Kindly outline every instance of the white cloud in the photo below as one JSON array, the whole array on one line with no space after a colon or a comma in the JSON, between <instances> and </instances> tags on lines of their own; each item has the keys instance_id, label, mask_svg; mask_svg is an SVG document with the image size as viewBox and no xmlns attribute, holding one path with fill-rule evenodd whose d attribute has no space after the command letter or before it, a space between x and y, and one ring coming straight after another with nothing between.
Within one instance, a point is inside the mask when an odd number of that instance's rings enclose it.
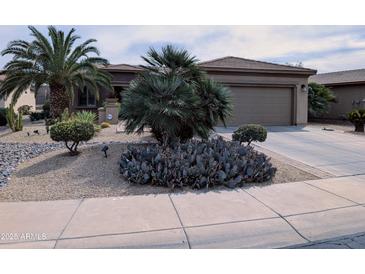
<instances>
[{"instance_id":1,"label":"white cloud","mask_svg":"<svg viewBox=\"0 0 365 274\"><path fill-rule=\"evenodd\" d=\"M140 55L145 53L145 46L169 42L184 46L201 60L205 60L230 55L254 59L276 60L282 63L302 61L305 66L324 71L330 71L351 68L363 67L364 53L361 49L365 47L365 27L339 26L80 26L76 27L83 39L92 37L98 40L98 46L103 56L107 58L113 63L130 63L135 64L141 62ZM0 41L8 41L15 38L5 26L0 28ZM28 34L25 27L22 39ZM340 54L339 50L345 52ZM0 64L4 64L3 59Z\"/></svg>"},{"instance_id":2,"label":"white cloud","mask_svg":"<svg viewBox=\"0 0 365 274\"><path fill-rule=\"evenodd\" d=\"M317 69L319 73L330 72L344 70L349 70L354 69L365 68L365 49L354 52L340 53L332 54L324 58L319 58L309 59L302 64L307 67L312 67Z\"/></svg>"}]
</instances>

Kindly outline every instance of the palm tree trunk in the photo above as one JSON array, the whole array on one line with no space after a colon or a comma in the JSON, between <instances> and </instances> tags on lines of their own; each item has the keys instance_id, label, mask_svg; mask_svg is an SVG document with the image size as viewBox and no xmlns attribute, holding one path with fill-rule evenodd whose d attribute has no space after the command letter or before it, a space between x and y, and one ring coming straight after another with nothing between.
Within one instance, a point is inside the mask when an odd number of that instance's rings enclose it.
<instances>
[{"instance_id":1,"label":"palm tree trunk","mask_svg":"<svg viewBox=\"0 0 365 274\"><path fill-rule=\"evenodd\" d=\"M60 117L64 110L70 108L71 99L64 86L59 84L51 84L50 87L50 114L52 118L56 118Z\"/></svg>"}]
</instances>

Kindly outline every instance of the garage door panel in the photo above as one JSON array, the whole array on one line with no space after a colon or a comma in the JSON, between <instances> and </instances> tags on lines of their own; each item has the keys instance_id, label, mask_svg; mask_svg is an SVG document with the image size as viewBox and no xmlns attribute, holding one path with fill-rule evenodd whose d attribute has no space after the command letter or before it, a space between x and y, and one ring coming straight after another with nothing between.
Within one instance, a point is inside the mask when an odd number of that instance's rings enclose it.
<instances>
[{"instance_id":1,"label":"garage door panel","mask_svg":"<svg viewBox=\"0 0 365 274\"><path fill-rule=\"evenodd\" d=\"M292 88L262 87L229 87L232 93L233 105L234 109L233 113L233 117L229 120L228 125L233 126L237 126L249 123L257 123L265 125L288 125L292 124L292 106L293 102L292 97Z\"/></svg>"}]
</instances>

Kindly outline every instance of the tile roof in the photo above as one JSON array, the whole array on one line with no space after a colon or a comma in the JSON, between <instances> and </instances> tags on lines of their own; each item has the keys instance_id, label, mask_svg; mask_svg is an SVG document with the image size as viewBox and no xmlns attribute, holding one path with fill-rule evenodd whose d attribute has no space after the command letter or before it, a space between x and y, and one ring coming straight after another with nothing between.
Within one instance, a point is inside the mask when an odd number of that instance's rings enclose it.
<instances>
[{"instance_id":1,"label":"tile roof","mask_svg":"<svg viewBox=\"0 0 365 274\"><path fill-rule=\"evenodd\" d=\"M144 70L141 67L133 65L125 64L116 64L114 65L108 65L105 69L113 71L113 70L118 71L132 71L132 72Z\"/></svg>"},{"instance_id":2,"label":"tile roof","mask_svg":"<svg viewBox=\"0 0 365 274\"><path fill-rule=\"evenodd\" d=\"M365 69L358 69L354 70L340 71L336 72L326 73L314 75L309 78L309 81L316 82L320 84L339 84L348 83L361 82L365 82Z\"/></svg>"},{"instance_id":3,"label":"tile roof","mask_svg":"<svg viewBox=\"0 0 365 274\"><path fill-rule=\"evenodd\" d=\"M203 62L199 63L200 66L205 68L222 69L230 69L253 70L261 70L282 71L303 72L307 72L313 74L317 71L310 69L306 68L287 65L284 65L267 62L260 61L243 58L231 56L226 56L228 57L224 57Z\"/></svg>"}]
</instances>

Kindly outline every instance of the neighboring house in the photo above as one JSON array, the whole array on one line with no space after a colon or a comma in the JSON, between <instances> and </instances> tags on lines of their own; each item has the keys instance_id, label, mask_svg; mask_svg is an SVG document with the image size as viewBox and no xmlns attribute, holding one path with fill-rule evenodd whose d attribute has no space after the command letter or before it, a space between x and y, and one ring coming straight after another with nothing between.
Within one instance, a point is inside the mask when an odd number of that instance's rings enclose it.
<instances>
[{"instance_id":1,"label":"neighboring house","mask_svg":"<svg viewBox=\"0 0 365 274\"><path fill-rule=\"evenodd\" d=\"M227 126L237 126L248 123L259 123L265 125L294 125L307 123L307 94L308 76L316 74L315 70L299 67L290 66L258 61L235 57L225 57L199 63L200 67L207 72L209 76L225 85L232 91L233 107L234 109L232 118L228 120ZM125 64L111 65L105 68L112 76L112 84L114 88L115 94L122 96L123 91L136 76L139 72L143 71L142 67ZM104 89L100 93L100 100L97 102L93 93L84 90L75 96L73 109L78 110L86 109L95 111L98 107L103 105L105 98L114 95Z\"/></svg>"},{"instance_id":2,"label":"neighboring house","mask_svg":"<svg viewBox=\"0 0 365 274\"><path fill-rule=\"evenodd\" d=\"M35 95L34 91L31 90L31 88L28 88L19 98L17 102L14 107L14 109L17 113L17 109L21 106L24 105L28 105L32 107L31 110L32 111L36 110L35 109ZM10 106L12 100L12 96L10 94L9 96L0 98L0 108L5 108ZM0 84L1 86L1 82L4 81L5 77L5 75L0 75Z\"/></svg>"},{"instance_id":3,"label":"neighboring house","mask_svg":"<svg viewBox=\"0 0 365 274\"><path fill-rule=\"evenodd\" d=\"M358 70L338 71L339 72L325 73L311 76L309 79L310 82L315 82L324 85L332 90L336 97L336 103L331 103L329 113L323 116L324 118L337 119L341 119L345 117L347 113L354 109L359 108L365 108L365 69L356 69Z\"/></svg>"}]
</instances>

